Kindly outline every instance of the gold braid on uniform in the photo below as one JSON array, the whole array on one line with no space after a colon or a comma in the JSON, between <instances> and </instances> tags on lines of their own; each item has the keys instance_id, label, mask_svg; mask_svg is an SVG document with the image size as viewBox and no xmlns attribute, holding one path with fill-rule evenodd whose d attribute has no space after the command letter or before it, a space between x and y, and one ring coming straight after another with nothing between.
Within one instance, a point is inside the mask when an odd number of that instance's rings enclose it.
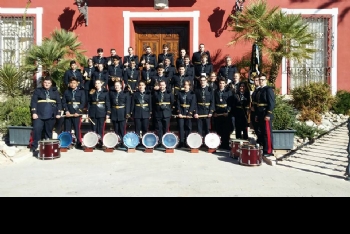
<instances>
[{"instance_id":1,"label":"gold braid on uniform","mask_svg":"<svg viewBox=\"0 0 350 234\"><path fill-rule=\"evenodd\" d=\"M89 93L91 94L91 95L95 93L97 91L95 89L91 89Z\"/></svg>"}]
</instances>

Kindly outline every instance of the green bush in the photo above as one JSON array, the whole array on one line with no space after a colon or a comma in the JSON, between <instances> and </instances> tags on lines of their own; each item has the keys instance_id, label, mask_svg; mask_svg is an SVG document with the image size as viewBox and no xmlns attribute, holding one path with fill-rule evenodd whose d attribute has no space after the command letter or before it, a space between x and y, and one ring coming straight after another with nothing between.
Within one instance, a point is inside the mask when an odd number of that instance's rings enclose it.
<instances>
[{"instance_id":1,"label":"green bush","mask_svg":"<svg viewBox=\"0 0 350 234\"><path fill-rule=\"evenodd\" d=\"M350 115L350 92L344 91L345 90L341 90L336 93L335 102L332 108L336 114L339 114Z\"/></svg>"},{"instance_id":2,"label":"green bush","mask_svg":"<svg viewBox=\"0 0 350 234\"><path fill-rule=\"evenodd\" d=\"M304 122L299 123L295 124L296 136L297 136L304 140L306 139L310 140L310 141L314 139L319 135L326 133L326 131L316 128L318 127L309 126Z\"/></svg>"},{"instance_id":3,"label":"green bush","mask_svg":"<svg viewBox=\"0 0 350 234\"><path fill-rule=\"evenodd\" d=\"M10 124L13 126L31 126L32 124L31 114L30 109L29 107L16 107L13 112L9 115Z\"/></svg>"},{"instance_id":4,"label":"green bush","mask_svg":"<svg viewBox=\"0 0 350 234\"><path fill-rule=\"evenodd\" d=\"M0 91L8 96L14 97L21 94L23 91L23 85L25 80L24 73L14 65L12 64L4 64L2 68L0 68Z\"/></svg>"},{"instance_id":5,"label":"green bush","mask_svg":"<svg viewBox=\"0 0 350 234\"><path fill-rule=\"evenodd\" d=\"M276 95L276 101L275 108L273 112L274 114L274 118L272 122L273 130L284 130L293 129L296 121L296 115L294 112L293 104L292 106L288 101L283 100L283 96L279 95Z\"/></svg>"}]
</instances>

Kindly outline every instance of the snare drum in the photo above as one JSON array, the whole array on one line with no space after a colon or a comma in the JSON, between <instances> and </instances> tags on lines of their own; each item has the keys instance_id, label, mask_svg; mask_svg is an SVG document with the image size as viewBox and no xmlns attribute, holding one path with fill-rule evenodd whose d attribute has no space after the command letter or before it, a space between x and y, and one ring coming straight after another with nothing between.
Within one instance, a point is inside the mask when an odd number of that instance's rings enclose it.
<instances>
[{"instance_id":1,"label":"snare drum","mask_svg":"<svg viewBox=\"0 0 350 234\"><path fill-rule=\"evenodd\" d=\"M239 161L241 165L250 166L260 166L262 163L263 149L262 147L258 147L254 145L242 145L244 146L240 146L240 159Z\"/></svg>"},{"instance_id":2,"label":"snare drum","mask_svg":"<svg viewBox=\"0 0 350 234\"><path fill-rule=\"evenodd\" d=\"M123 142L125 146L129 149L135 149L140 143L140 139L138 135L137 134L133 132L130 132L126 134L123 138Z\"/></svg>"},{"instance_id":3,"label":"snare drum","mask_svg":"<svg viewBox=\"0 0 350 234\"><path fill-rule=\"evenodd\" d=\"M113 132L108 132L110 133L106 133L103 138L103 144L106 148L111 149L115 148L119 143L120 145L120 138L118 134L117 136L117 134Z\"/></svg>"},{"instance_id":4,"label":"snare drum","mask_svg":"<svg viewBox=\"0 0 350 234\"><path fill-rule=\"evenodd\" d=\"M89 132L85 134L82 140L83 141L83 145L88 148L94 148L98 143L99 139L99 135L97 133L93 132Z\"/></svg>"},{"instance_id":5,"label":"snare drum","mask_svg":"<svg viewBox=\"0 0 350 234\"><path fill-rule=\"evenodd\" d=\"M47 140L43 141L39 141L39 152L38 159L45 160L53 160L59 158L60 158L60 141L58 140Z\"/></svg>"},{"instance_id":6,"label":"snare drum","mask_svg":"<svg viewBox=\"0 0 350 234\"><path fill-rule=\"evenodd\" d=\"M69 132L63 132L56 138L59 140L60 144L60 148L69 148L73 142L73 137L71 133Z\"/></svg>"},{"instance_id":7,"label":"snare drum","mask_svg":"<svg viewBox=\"0 0 350 234\"><path fill-rule=\"evenodd\" d=\"M142 142L143 146L147 148L147 149L151 149L155 148L158 144L159 140L159 138L156 134L152 132L147 132L149 133L144 134L142 140Z\"/></svg>"},{"instance_id":8,"label":"snare drum","mask_svg":"<svg viewBox=\"0 0 350 234\"><path fill-rule=\"evenodd\" d=\"M203 142L203 137L198 133L190 133L187 138L186 141L188 146L192 149L198 149L202 146Z\"/></svg>"},{"instance_id":9,"label":"snare drum","mask_svg":"<svg viewBox=\"0 0 350 234\"><path fill-rule=\"evenodd\" d=\"M231 157L235 158L239 158L240 156L240 146L247 145L249 144L249 141L245 140L235 139L236 140L232 140L230 144L231 149L230 154Z\"/></svg>"},{"instance_id":10,"label":"snare drum","mask_svg":"<svg viewBox=\"0 0 350 234\"><path fill-rule=\"evenodd\" d=\"M167 149L175 149L179 143L179 139L177 135L174 133L167 133L163 135L162 140L162 145Z\"/></svg>"},{"instance_id":11,"label":"snare drum","mask_svg":"<svg viewBox=\"0 0 350 234\"><path fill-rule=\"evenodd\" d=\"M214 133L210 133L206 135L204 141L206 146L210 149L216 149L220 146L221 142L221 138L218 134Z\"/></svg>"}]
</instances>

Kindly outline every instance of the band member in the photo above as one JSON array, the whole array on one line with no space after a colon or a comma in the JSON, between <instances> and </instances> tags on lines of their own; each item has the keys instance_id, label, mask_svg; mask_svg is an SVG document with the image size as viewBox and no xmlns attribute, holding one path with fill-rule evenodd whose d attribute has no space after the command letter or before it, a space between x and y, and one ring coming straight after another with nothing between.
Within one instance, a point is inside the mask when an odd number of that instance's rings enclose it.
<instances>
[{"instance_id":1,"label":"band member","mask_svg":"<svg viewBox=\"0 0 350 234\"><path fill-rule=\"evenodd\" d=\"M208 57L205 53L201 58L201 63L194 66L195 68L195 78L196 76L195 83L195 88L200 87L201 85L199 81L199 79L202 75L203 76L209 77L210 75L213 71L213 65L208 63Z\"/></svg>"},{"instance_id":2,"label":"band member","mask_svg":"<svg viewBox=\"0 0 350 234\"><path fill-rule=\"evenodd\" d=\"M112 58L113 61L113 65L109 66L108 69L108 76L109 74L108 84L109 90L114 90L115 84L114 86L115 81L119 81L123 82L124 78L124 70L121 65L120 62L120 57L118 56Z\"/></svg>"},{"instance_id":3,"label":"band member","mask_svg":"<svg viewBox=\"0 0 350 234\"><path fill-rule=\"evenodd\" d=\"M260 91L260 84L259 77L257 74L254 78L254 84L255 88L254 91L251 96L252 102L250 118L250 122L258 139L256 141L261 143L262 141L260 138L261 136L258 122L255 119L256 115L256 111L258 108L257 103L258 105L258 101L257 98Z\"/></svg>"},{"instance_id":4,"label":"band member","mask_svg":"<svg viewBox=\"0 0 350 234\"><path fill-rule=\"evenodd\" d=\"M240 91L239 92L234 94L234 97L233 102L231 106L231 110L233 111L233 115L235 118L235 125L236 139L239 139L248 140L248 136L249 118L250 113L249 113L251 106L251 97L246 83L240 83L239 89ZM243 137L242 135L243 132Z\"/></svg>"},{"instance_id":5,"label":"band member","mask_svg":"<svg viewBox=\"0 0 350 234\"><path fill-rule=\"evenodd\" d=\"M240 91L239 86L240 88L241 77L240 72L239 74L238 72L234 74L234 79L232 83L230 83L230 86L233 93L239 93Z\"/></svg>"},{"instance_id":6,"label":"band member","mask_svg":"<svg viewBox=\"0 0 350 234\"><path fill-rule=\"evenodd\" d=\"M191 82L187 80L188 81L184 81L184 90L181 90L178 94L176 103L176 107L178 115L178 123L180 138L180 143L178 147L181 148L185 146L185 140L192 131L192 117L196 108L196 96L194 92L190 91L192 83Z\"/></svg>"},{"instance_id":7,"label":"band member","mask_svg":"<svg viewBox=\"0 0 350 234\"><path fill-rule=\"evenodd\" d=\"M129 92L124 91L122 87L122 82L120 81L116 81L115 84L115 90L109 92L109 94L111 105L111 121L112 121L115 133L120 136L122 140L124 136L126 131L126 121L129 117L130 119L131 111L131 98Z\"/></svg>"},{"instance_id":8,"label":"band member","mask_svg":"<svg viewBox=\"0 0 350 234\"><path fill-rule=\"evenodd\" d=\"M192 66L190 58L187 54L184 59L185 61L184 66L185 64L184 68L185 66L185 71L186 75L187 75L194 78L195 76L195 69L193 65Z\"/></svg>"},{"instance_id":9,"label":"band member","mask_svg":"<svg viewBox=\"0 0 350 234\"><path fill-rule=\"evenodd\" d=\"M104 85L102 80L96 80L95 85L95 89L90 90L89 95L89 105L88 116L91 120L91 130L98 134L99 138L99 143L98 148L102 147L102 139L104 135L104 133L105 121L110 118L111 110L111 108L109 96L107 89L103 88L103 84Z\"/></svg>"},{"instance_id":10,"label":"band member","mask_svg":"<svg viewBox=\"0 0 350 234\"><path fill-rule=\"evenodd\" d=\"M211 64L211 58L210 53L209 51L205 51L205 46L204 44L200 44L199 47L199 51L194 53L193 52L192 60L192 64L195 65L201 64L201 60L203 55L206 54L207 56L208 65L209 64Z\"/></svg>"},{"instance_id":11,"label":"band member","mask_svg":"<svg viewBox=\"0 0 350 234\"><path fill-rule=\"evenodd\" d=\"M212 72L210 75L208 84L214 91L218 89L218 83L217 76L215 72Z\"/></svg>"},{"instance_id":12,"label":"band member","mask_svg":"<svg viewBox=\"0 0 350 234\"><path fill-rule=\"evenodd\" d=\"M260 86L260 90L257 96L257 108L255 111L256 116L255 118L258 123L260 131L260 136L261 142L259 142L263 147L263 152L265 157L273 156L273 142L272 127L273 113L275 106L275 97L273 89L269 86L267 86L267 76L262 73L259 76Z\"/></svg>"},{"instance_id":13,"label":"band member","mask_svg":"<svg viewBox=\"0 0 350 234\"><path fill-rule=\"evenodd\" d=\"M174 93L176 97L180 91L185 89L184 84L185 86L185 81L189 81L191 84L192 87L193 83L193 77L187 76L185 73L185 68L183 64L181 66L180 64L178 71L180 72L174 76L171 82L173 87L174 87Z\"/></svg>"},{"instance_id":14,"label":"band member","mask_svg":"<svg viewBox=\"0 0 350 234\"><path fill-rule=\"evenodd\" d=\"M171 61L170 58L165 58L164 63L164 69L165 77L166 75L169 79L169 81L171 81L173 77L176 72L175 66L173 65L171 65Z\"/></svg>"},{"instance_id":15,"label":"band member","mask_svg":"<svg viewBox=\"0 0 350 234\"><path fill-rule=\"evenodd\" d=\"M167 91L166 84L164 80L159 82L159 90L154 91L152 101L153 99L154 108L153 110L156 121L158 132L157 130L159 139L162 139L163 135L169 131L170 124L170 120L172 113L172 109L174 102L174 97L172 93Z\"/></svg>"},{"instance_id":16,"label":"band member","mask_svg":"<svg viewBox=\"0 0 350 234\"><path fill-rule=\"evenodd\" d=\"M220 78L222 77L226 79L227 84L229 84L233 82L234 80L234 76L237 72L238 74L238 70L236 66L232 65L232 58L228 56L225 59L226 64L219 69L218 75Z\"/></svg>"},{"instance_id":17,"label":"band member","mask_svg":"<svg viewBox=\"0 0 350 234\"><path fill-rule=\"evenodd\" d=\"M156 54L155 56L152 52L152 50L150 46L147 46L146 49L146 53L142 55L141 61L139 66L140 66L144 67L146 62L149 62L152 68L156 68L158 66Z\"/></svg>"},{"instance_id":18,"label":"band member","mask_svg":"<svg viewBox=\"0 0 350 234\"><path fill-rule=\"evenodd\" d=\"M169 48L167 44L163 44L163 53L159 54L158 57L158 64L163 63L164 66L165 62L165 59L168 58L169 58L170 62L170 65L173 66L174 66L174 56L173 54L168 52L169 50Z\"/></svg>"},{"instance_id":19,"label":"band member","mask_svg":"<svg viewBox=\"0 0 350 234\"><path fill-rule=\"evenodd\" d=\"M70 69L65 72L64 77L64 83L68 88L69 81L71 77L76 77L78 82L78 86L83 88L83 76L79 70L77 70L77 66L76 61L72 60L71 62L70 60Z\"/></svg>"},{"instance_id":20,"label":"band member","mask_svg":"<svg viewBox=\"0 0 350 234\"><path fill-rule=\"evenodd\" d=\"M221 147L228 150L230 149L229 144L231 131L232 129L231 122L229 118L229 114L231 110L231 108L229 104L230 98L232 96L232 92L230 90L226 89L226 79L224 78L220 78L219 83L219 87L218 89L214 91L215 104L214 121L216 131L221 138L222 142Z\"/></svg>"},{"instance_id":21,"label":"band member","mask_svg":"<svg viewBox=\"0 0 350 234\"><path fill-rule=\"evenodd\" d=\"M126 68L130 66L132 60L134 60L136 64L136 67L139 67L139 57L136 55L134 55L134 51L132 47L129 47L128 50L128 55L124 56L123 60L124 68Z\"/></svg>"},{"instance_id":22,"label":"band member","mask_svg":"<svg viewBox=\"0 0 350 234\"><path fill-rule=\"evenodd\" d=\"M200 87L196 89L195 88L195 92L197 103L194 118L197 119L198 133L203 137L204 137L209 133L210 129L210 119L212 116L215 110L214 93L212 89L208 86L206 75L205 77L204 75L200 77Z\"/></svg>"},{"instance_id":23,"label":"band member","mask_svg":"<svg viewBox=\"0 0 350 234\"><path fill-rule=\"evenodd\" d=\"M135 127L135 133L139 135L141 139L143 134L147 133L149 126L149 121L152 115L152 99L151 94L150 92L146 92L146 85L144 81L139 81L138 91L136 91L132 97L132 105L133 109L132 114L134 119Z\"/></svg>"},{"instance_id":24,"label":"band member","mask_svg":"<svg viewBox=\"0 0 350 234\"><path fill-rule=\"evenodd\" d=\"M102 48L98 48L97 51L98 56L97 54L97 56L93 56L93 63L96 68L99 64L103 64L103 65L107 64L107 60L104 56L103 58L103 53L104 53Z\"/></svg>"},{"instance_id":25,"label":"band member","mask_svg":"<svg viewBox=\"0 0 350 234\"><path fill-rule=\"evenodd\" d=\"M176 69L178 70L180 65L183 64L185 64L185 57L187 54L186 49L182 48L180 51L180 57L176 59Z\"/></svg>"},{"instance_id":26,"label":"band member","mask_svg":"<svg viewBox=\"0 0 350 234\"><path fill-rule=\"evenodd\" d=\"M170 91L171 91L170 81L169 77L165 76L164 71L165 71L163 66L161 65L159 65L157 69L157 75L152 78L152 81L150 86L152 90L156 90L156 91L160 89L159 85L160 81L164 81L166 82L167 90Z\"/></svg>"},{"instance_id":27,"label":"band member","mask_svg":"<svg viewBox=\"0 0 350 234\"><path fill-rule=\"evenodd\" d=\"M31 111L33 122L33 139L31 151L35 157L38 155L38 151L36 151L38 147L38 143L41 139L43 130L45 134L45 139L52 139L53 128L57 119L59 119L61 115L62 107L60 95L56 87L52 87L52 80L50 76L46 76L43 80L42 87L36 88L33 95L31 99Z\"/></svg>"},{"instance_id":28,"label":"band member","mask_svg":"<svg viewBox=\"0 0 350 234\"><path fill-rule=\"evenodd\" d=\"M65 131L71 132L72 126L76 137L76 148L80 149L82 141L80 127L81 129L81 116L83 113L83 109L86 104L85 90L79 90L78 86L78 82L76 78L72 76L69 83L69 87L64 93L62 99L62 105L65 112Z\"/></svg>"},{"instance_id":29,"label":"band member","mask_svg":"<svg viewBox=\"0 0 350 234\"><path fill-rule=\"evenodd\" d=\"M95 67L93 66L93 62L91 58L89 58L87 62L89 62L88 63L87 67L84 67L83 78L85 80L84 84L84 88L86 100L85 103L89 102L88 101L88 92L93 88L92 83L92 76L95 71Z\"/></svg>"},{"instance_id":30,"label":"band member","mask_svg":"<svg viewBox=\"0 0 350 234\"><path fill-rule=\"evenodd\" d=\"M150 88L152 80L153 77L157 75L156 71L152 68L151 68L150 64L146 62L146 66L142 69L141 74L141 78L146 84L147 85L146 90L148 91L152 91L152 89Z\"/></svg>"},{"instance_id":31,"label":"band member","mask_svg":"<svg viewBox=\"0 0 350 234\"><path fill-rule=\"evenodd\" d=\"M106 84L108 84L108 72L104 70L104 66L101 62L95 70L95 71L92 76L92 81L93 87L97 87L96 86L95 84L97 80L98 80L102 81L103 85L103 88L107 88Z\"/></svg>"},{"instance_id":32,"label":"band member","mask_svg":"<svg viewBox=\"0 0 350 234\"><path fill-rule=\"evenodd\" d=\"M108 70L108 66L109 66L113 65L113 61L114 57L119 57L119 55L117 55L117 53L115 49L111 49L110 52L111 56L106 58L107 62L106 65ZM123 67L123 66L120 62L120 66Z\"/></svg>"},{"instance_id":33,"label":"band member","mask_svg":"<svg viewBox=\"0 0 350 234\"><path fill-rule=\"evenodd\" d=\"M140 80L140 73L139 68L136 67L136 62L132 60L130 64L130 67L125 70L124 75L124 82L125 86L129 88L131 93L135 92L137 88L138 83Z\"/></svg>"}]
</instances>

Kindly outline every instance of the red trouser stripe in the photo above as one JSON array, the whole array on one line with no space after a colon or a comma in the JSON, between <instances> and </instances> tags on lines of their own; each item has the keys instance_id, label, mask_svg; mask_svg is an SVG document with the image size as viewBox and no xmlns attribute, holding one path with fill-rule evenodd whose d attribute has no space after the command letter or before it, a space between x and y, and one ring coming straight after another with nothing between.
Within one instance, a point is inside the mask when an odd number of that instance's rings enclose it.
<instances>
[{"instance_id":1,"label":"red trouser stripe","mask_svg":"<svg viewBox=\"0 0 350 234\"><path fill-rule=\"evenodd\" d=\"M268 140L267 144L268 146L267 153L270 154L272 153L272 145L271 136L270 121L265 120L267 121L265 121L266 125L266 129L267 139Z\"/></svg>"}]
</instances>

